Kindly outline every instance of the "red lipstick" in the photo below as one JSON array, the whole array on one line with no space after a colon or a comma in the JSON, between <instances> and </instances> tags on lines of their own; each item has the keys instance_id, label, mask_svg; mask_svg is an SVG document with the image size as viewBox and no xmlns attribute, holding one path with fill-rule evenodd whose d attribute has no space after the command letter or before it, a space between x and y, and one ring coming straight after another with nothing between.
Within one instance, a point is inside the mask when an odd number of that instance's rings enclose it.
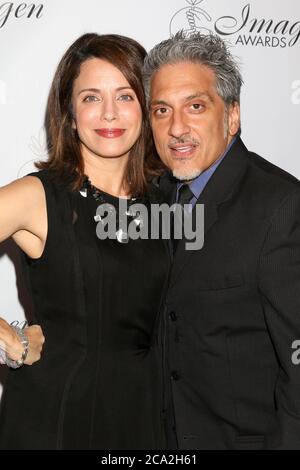
<instances>
[{"instance_id":1,"label":"red lipstick","mask_svg":"<svg viewBox=\"0 0 300 470\"><path fill-rule=\"evenodd\" d=\"M111 139L119 137L123 135L125 131L125 129L115 128L102 128L100 129L95 129L95 132L100 136L106 138Z\"/></svg>"}]
</instances>

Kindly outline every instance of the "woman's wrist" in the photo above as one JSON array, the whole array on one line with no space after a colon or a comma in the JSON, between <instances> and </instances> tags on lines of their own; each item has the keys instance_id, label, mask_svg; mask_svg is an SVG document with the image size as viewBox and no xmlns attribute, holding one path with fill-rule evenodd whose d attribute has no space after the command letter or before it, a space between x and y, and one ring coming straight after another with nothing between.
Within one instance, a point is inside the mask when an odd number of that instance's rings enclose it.
<instances>
[{"instance_id":1,"label":"woman's wrist","mask_svg":"<svg viewBox=\"0 0 300 470\"><path fill-rule=\"evenodd\" d=\"M19 360L13 360L8 356L6 354L6 358L5 361L7 366L16 369L22 366L24 363L28 354L29 344L29 342L26 334L24 331L24 329L14 325L11 325L11 328L13 328L17 335L19 339L19 340L23 346L23 351Z\"/></svg>"}]
</instances>

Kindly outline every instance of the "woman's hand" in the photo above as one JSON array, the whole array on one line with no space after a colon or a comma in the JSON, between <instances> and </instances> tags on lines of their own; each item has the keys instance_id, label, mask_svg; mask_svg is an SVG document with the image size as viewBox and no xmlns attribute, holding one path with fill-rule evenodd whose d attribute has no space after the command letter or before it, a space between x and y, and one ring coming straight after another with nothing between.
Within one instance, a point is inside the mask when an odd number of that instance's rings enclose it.
<instances>
[{"instance_id":1,"label":"woman's hand","mask_svg":"<svg viewBox=\"0 0 300 470\"><path fill-rule=\"evenodd\" d=\"M27 337L29 342L29 346L27 358L23 363L27 365L31 365L35 362L38 361L41 357L42 348L45 341L41 327L38 325L33 325L25 329L25 333Z\"/></svg>"},{"instance_id":2,"label":"woman's hand","mask_svg":"<svg viewBox=\"0 0 300 470\"><path fill-rule=\"evenodd\" d=\"M21 359L24 348L16 332L4 319L0 318L0 348L5 351L6 355L11 359L15 361ZM28 338L29 344L28 354L24 364L31 365L40 359L42 349L45 339L41 329L39 325L34 325L25 329L25 333Z\"/></svg>"}]
</instances>

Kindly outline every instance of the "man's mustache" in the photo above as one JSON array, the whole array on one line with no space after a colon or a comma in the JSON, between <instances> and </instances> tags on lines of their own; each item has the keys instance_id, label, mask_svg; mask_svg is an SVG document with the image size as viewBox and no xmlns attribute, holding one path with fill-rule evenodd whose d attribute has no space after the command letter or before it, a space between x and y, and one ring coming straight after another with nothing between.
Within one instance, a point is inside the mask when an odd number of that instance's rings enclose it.
<instances>
[{"instance_id":1,"label":"man's mustache","mask_svg":"<svg viewBox=\"0 0 300 470\"><path fill-rule=\"evenodd\" d=\"M172 147L179 144L185 144L197 146L200 145L200 142L189 135L186 135L179 138L177 138L173 137L172 140L171 138L168 144L169 147Z\"/></svg>"}]
</instances>

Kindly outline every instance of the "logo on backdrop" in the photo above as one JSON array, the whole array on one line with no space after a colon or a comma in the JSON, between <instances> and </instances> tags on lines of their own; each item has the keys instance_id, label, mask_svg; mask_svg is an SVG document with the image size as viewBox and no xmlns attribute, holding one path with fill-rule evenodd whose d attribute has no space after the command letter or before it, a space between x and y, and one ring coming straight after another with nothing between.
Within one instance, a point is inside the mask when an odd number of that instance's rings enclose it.
<instances>
[{"instance_id":1,"label":"logo on backdrop","mask_svg":"<svg viewBox=\"0 0 300 470\"><path fill-rule=\"evenodd\" d=\"M39 19L41 18L44 6L42 3L37 5L30 3L31 4L23 3L18 4L14 2L5 2L0 4L0 29L4 27L10 20L15 19L19 19L23 17L30 19Z\"/></svg>"},{"instance_id":2,"label":"logo on backdrop","mask_svg":"<svg viewBox=\"0 0 300 470\"><path fill-rule=\"evenodd\" d=\"M27 175L27 174L37 170L35 166L35 162L45 160L47 160L48 155L47 140L46 131L43 126L36 135L31 136L30 142L28 145L30 151L35 157L23 163L19 168L17 174L17 178L20 178Z\"/></svg>"},{"instance_id":3,"label":"logo on backdrop","mask_svg":"<svg viewBox=\"0 0 300 470\"><path fill-rule=\"evenodd\" d=\"M269 18L260 18L256 16L250 3L242 7L240 13L236 16L231 16L230 9L226 15L214 18L205 10L199 6L205 0L186 0L188 6L182 8L174 14L171 19L169 28L171 36L181 29L189 35L198 32L206 34L210 32L216 33L237 45L259 47L292 47L299 43L300 33L300 21L290 21L286 19L281 20Z\"/></svg>"},{"instance_id":4,"label":"logo on backdrop","mask_svg":"<svg viewBox=\"0 0 300 470\"><path fill-rule=\"evenodd\" d=\"M38 134L31 136L31 141L29 145L29 148L34 155L40 160L42 160L46 159L48 154L47 141L47 137L45 127L43 127L39 130Z\"/></svg>"},{"instance_id":5,"label":"logo on backdrop","mask_svg":"<svg viewBox=\"0 0 300 470\"><path fill-rule=\"evenodd\" d=\"M292 104L299 105L300 103L300 80L294 80L292 83L292 94L291 98Z\"/></svg>"},{"instance_id":6,"label":"logo on backdrop","mask_svg":"<svg viewBox=\"0 0 300 470\"><path fill-rule=\"evenodd\" d=\"M170 33L172 34L177 31L183 29L185 33L189 35L194 33L199 32L206 34L213 31L212 19L208 12L197 6L205 0L185 0L190 5L183 8L176 12L173 16L170 23Z\"/></svg>"}]
</instances>

